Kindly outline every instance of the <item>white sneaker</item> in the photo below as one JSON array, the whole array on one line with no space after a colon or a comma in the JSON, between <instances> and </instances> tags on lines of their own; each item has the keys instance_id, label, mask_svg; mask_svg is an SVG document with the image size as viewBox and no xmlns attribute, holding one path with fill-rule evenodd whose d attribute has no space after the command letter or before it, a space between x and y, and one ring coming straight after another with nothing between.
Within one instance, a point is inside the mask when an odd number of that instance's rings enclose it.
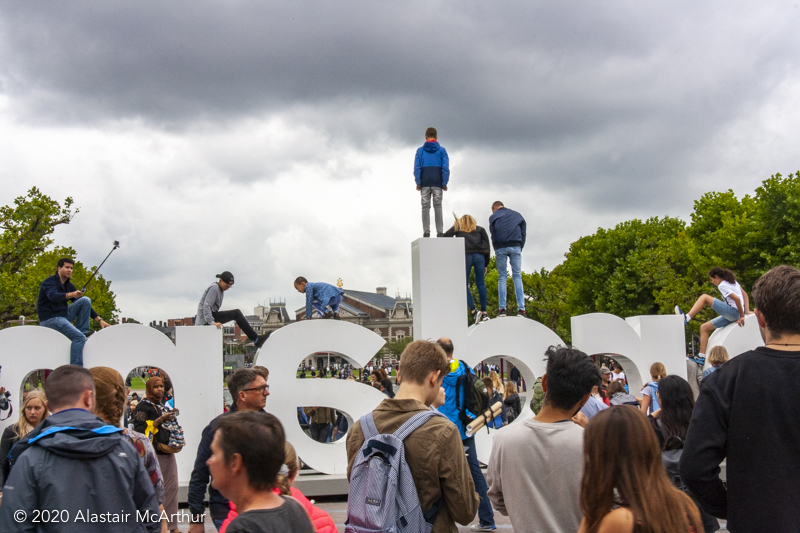
<instances>
[{"instance_id":1,"label":"white sneaker","mask_svg":"<svg viewBox=\"0 0 800 533\"><path fill-rule=\"evenodd\" d=\"M487 313L484 312L482 313L481 322L486 322L490 321L490 318Z\"/></svg>"},{"instance_id":2,"label":"white sneaker","mask_svg":"<svg viewBox=\"0 0 800 533\"><path fill-rule=\"evenodd\" d=\"M474 315L474 324L477 325L480 321L481 323L482 317L486 314L481 311L476 311Z\"/></svg>"}]
</instances>

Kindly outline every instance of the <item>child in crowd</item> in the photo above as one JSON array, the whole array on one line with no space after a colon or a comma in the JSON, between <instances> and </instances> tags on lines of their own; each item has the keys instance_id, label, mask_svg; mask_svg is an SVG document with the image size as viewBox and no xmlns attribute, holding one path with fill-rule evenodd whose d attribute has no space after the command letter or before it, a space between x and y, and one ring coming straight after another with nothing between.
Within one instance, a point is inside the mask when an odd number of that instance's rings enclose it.
<instances>
[{"instance_id":1,"label":"child in crowd","mask_svg":"<svg viewBox=\"0 0 800 533\"><path fill-rule=\"evenodd\" d=\"M344 291L337 287L323 282L310 282L302 276L295 279L294 286L297 291L306 295L306 308L305 319L312 319L313 310L316 310L321 318L339 320L340 316L338 311L343 298Z\"/></svg>"},{"instance_id":2,"label":"child in crowd","mask_svg":"<svg viewBox=\"0 0 800 533\"><path fill-rule=\"evenodd\" d=\"M219 491L236 506L240 514L229 523L226 529L227 533L268 533L288 531L299 533L314 533L314 528L303 506L296 499L278 494L272 490L279 485L278 476L286 460L284 431L276 416L263 412L237 412L220 418L215 428L214 438L211 445L212 455L207 462L212 479L212 486Z\"/></svg>"},{"instance_id":3,"label":"child in crowd","mask_svg":"<svg viewBox=\"0 0 800 533\"><path fill-rule=\"evenodd\" d=\"M651 379L642 390L642 397L640 401L640 407L643 414L647 415L659 409L659 404L657 396L658 388L658 381L662 378L668 376L665 367L661 362L656 362L651 365L650 370Z\"/></svg>"},{"instance_id":4,"label":"child in crowd","mask_svg":"<svg viewBox=\"0 0 800 533\"><path fill-rule=\"evenodd\" d=\"M497 429L501 428L508 423L506 408L503 402L503 398L498 389L494 388L494 381L489 377L482 378L483 382L487 389L487 393L489 398L489 408L498 402L501 404L501 410L500 414L487 424L490 427Z\"/></svg>"},{"instance_id":5,"label":"child in crowd","mask_svg":"<svg viewBox=\"0 0 800 533\"><path fill-rule=\"evenodd\" d=\"M719 316L701 325L700 332L700 351L695 358L695 362L701 365L705 364L705 354L710 333L715 329L724 327L735 322L740 326L744 327L744 319L747 314L752 314L749 308L749 297L738 282L736 276L731 270L713 266L708 273L711 283L717 287L723 297L722 301L707 294L700 296L689 312L684 314L679 306L675 306L675 313L682 317L687 325L705 307L711 307Z\"/></svg>"},{"instance_id":6,"label":"child in crowd","mask_svg":"<svg viewBox=\"0 0 800 533\"><path fill-rule=\"evenodd\" d=\"M708 361L711 366L704 371L702 375L702 380L705 380L710 375L721 367L725 363L730 359L727 349L723 346L716 346L710 350Z\"/></svg>"},{"instance_id":7,"label":"child in crowd","mask_svg":"<svg viewBox=\"0 0 800 533\"><path fill-rule=\"evenodd\" d=\"M580 501L584 516L578 533L596 533L600 531L612 531L618 533L632 533L636 531L700 533L704 530L698 509L689 496L672 486L662 465L661 450L655 433L646 419L637 409L625 405L612 407L596 415L587 425L584 434L584 465Z\"/></svg>"},{"instance_id":8,"label":"child in crowd","mask_svg":"<svg viewBox=\"0 0 800 533\"><path fill-rule=\"evenodd\" d=\"M285 442L285 464L281 466L277 479L277 486L272 490L277 494L292 497L303 506L311 519L317 533L336 533L337 529L333 520L329 514L314 505L304 496L300 490L292 486L293 482L297 475L300 467L300 463L295 450L290 443ZM225 533L229 524L238 516L237 508L234 503L230 502L230 511L219 532Z\"/></svg>"},{"instance_id":9,"label":"child in crowd","mask_svg":"<svg viewBox=\"0 0 800 533\"><path fill-rule=\"evenodd\" d=\"M618 381L614 381L610 385L608 390L609 402L611 406L618 405L633 405L638 408L639 404L638 400L632 395L626 392L622 383Z\"/></svg>"}]
</instances>

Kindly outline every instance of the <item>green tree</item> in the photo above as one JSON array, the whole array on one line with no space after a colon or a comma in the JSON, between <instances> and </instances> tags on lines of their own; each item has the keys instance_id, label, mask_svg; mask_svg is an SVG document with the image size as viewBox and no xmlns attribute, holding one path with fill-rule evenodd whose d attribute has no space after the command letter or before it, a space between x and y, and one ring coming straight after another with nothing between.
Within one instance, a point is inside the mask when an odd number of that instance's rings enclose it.
<instances>
[{"instance_id":1,"label":"green tree","mask_svg":"<svg viewBox=\"0 0 800 533\"><path fill-rule=\"evenodd\" d=\"M0 322L17 319L20 315L35 319L39 286L45 278L55 273L57 260L62 257L76 258L72 280L79 288L92 273L77 258L77 252L69 247L57 247L47 250L53 243L52 234L57 226L69 223L78 211L71 198L65 199L63 206L42 193L35 186L23 197L16 198L13 206L0 207L0 302ZM108 322L115 321L118 310L115 303L115 295L110 289L110 282L98 274L88 287L86 296L92 299L92 307ZM92 327L97 328L97 324L92 320Z\"/></svg>"},{"instance_id":2,"label":"green tree","mask_svg":"<svg viewBox=\"0 0 800 533\"><path fill-rule=\"evenodd\" d=\"M395 341L387 342L384 349L396 359L399 360L402 353L407 346L413 341L413 337L409 336Z\"/></svg>"},{"instance_id":3,"label":"green tree","mask_svg":"<svg viewBox=\"0 0 800 533\"><path fill-rule=\"evenodd\" d=\"M755 214L755 225L753 240L763 261L760 274L777 265L786 264L797 266L800 262L800 171L784 177L777 173L764 181L756 191L757 210Z\"/></svg>"}]
</instances>

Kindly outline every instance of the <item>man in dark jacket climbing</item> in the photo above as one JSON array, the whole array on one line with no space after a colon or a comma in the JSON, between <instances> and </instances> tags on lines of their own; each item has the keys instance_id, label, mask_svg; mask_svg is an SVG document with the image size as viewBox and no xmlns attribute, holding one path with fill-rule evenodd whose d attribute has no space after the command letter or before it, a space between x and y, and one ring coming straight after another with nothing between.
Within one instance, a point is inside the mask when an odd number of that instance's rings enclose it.
<instances>
[{"instance_id":1,"label":"man in dark jacket climbing","mask_svg":"<svg viewBox=\"0 0 800 533\"><path fill-rule=\"evenodd\" d=\"M521 252L524 247L526 239L526 223L523 217L517 212L507 208L499 201L495 201L492 205L492 214L489 219L489 223L492 243L496 253L496 265L498 273L498 295L499 317L506 317L506 307L507 263L510 261L518 311L517 316L526 317L524 294L521 273Z\"/></svg>"},{"instance_id":2,"label":"man in dark jacket climbing","mask_svg":"<svg viewBox=\"0 0 800 533\"><path fill-rule=\"evenodd\" d=\"M446 150L437 141L437 130L430 126L425 133L426 141L424 145L417 150L415 158L414 172L417 190L421 192L423 237L430 237L430 208L432 199L434 209L437 237L443 237L442 201L443 191L447 191L447 187L449 180L449 159Z\"/></svg>"},{"instance_id":3,"label":"man in dark jacket climbing","mask_svg":"<svg viewBox=\"0 0 800 533\"><path fill-rule=\"evenodd\" d=\"M148 474L135 448L122 437L121 428L109 425L92 413L95 393L93 378L87 369L72 365L66 365L53 370L46 382L47 407L53 414L13 447L9 457L12 469L3 491L3 501L0 510L0 530L5 533L42 531L47 532L137 532L142 531L159 532L161 528L158 502Z\"/></svg>"}]
</instances>

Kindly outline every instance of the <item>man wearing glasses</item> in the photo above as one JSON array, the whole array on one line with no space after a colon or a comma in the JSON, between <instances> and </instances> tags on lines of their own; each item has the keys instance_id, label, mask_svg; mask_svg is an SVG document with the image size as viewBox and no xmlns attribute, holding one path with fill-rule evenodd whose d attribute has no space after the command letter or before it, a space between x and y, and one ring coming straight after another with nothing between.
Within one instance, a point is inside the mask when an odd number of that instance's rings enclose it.
<instances>
[{"instance_id":1,"label":"man wearing glasses","mask_svg":"<svg viewBox=\"0 0 800 533\"><path fill-rule=\"evenodd\" d=\"M239 309L224 311L220 310L223 302L224 292L230 289L234 283L234 276L229 270L216 275L218 280L207 287L199 303L195 322L195 326L214 325L221 329L223 324L234 320L239 327L255 345L256 349L261 348L271 332L259 337L247 321Z\"/></svg>"},{"instance_id":2,"label":"man wearing glasses","mask_svg":"<svg viewBox=\"0 0 800 533\"><path fill-rule=\"evenodd\" d=\"M206 461L212 456L211 447L216 423L219 418L234 412L245 411L263 412L269 392L269 387L264 377L252 369L242 368L233 373L228 380L228 387L233 399L233 404L229 411L220 415L210 422L203 431L201 440L199 444L194 467L189 485L188 502L190 511L193 516L193 521L189 528L189 533L203 533L205 529L203 522L203 516L205 512L204 498L207 488L209 492L209 510L215 526L219 530L229 511L228 500L214 488L209 486L210 474Z\"/></svg>"}]
</instances>

